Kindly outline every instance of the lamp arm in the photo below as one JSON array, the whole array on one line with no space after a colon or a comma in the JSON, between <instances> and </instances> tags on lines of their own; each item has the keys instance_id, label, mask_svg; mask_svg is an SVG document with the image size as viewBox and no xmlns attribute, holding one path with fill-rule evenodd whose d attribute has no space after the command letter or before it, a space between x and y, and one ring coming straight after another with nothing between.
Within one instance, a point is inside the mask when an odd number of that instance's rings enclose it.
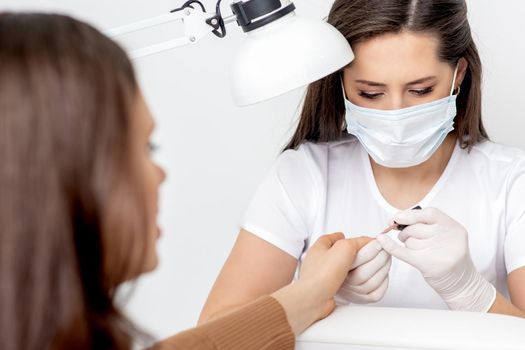
<instances>
[{"instance_id":1,"label":"lamp arm","mask_svg":"<svg viewBox=\"0 0 525 350\"><path fill-rule=\"evenodd\" d=\"M182 6L173 10L169 13L152 18L139 21L106 31L107 35L113 38L163 24L175 21L182 21L184 25L185 36L127 52L132 60L189 44L194 44L211 32L221 39L226 36L226 24L236 21L242 28L244 32L252 31L268 24L294 11L295 7L293 2L280 0L255 0L233 1L230 6L233 12L232 16L223 19L221 12L221 0L217 0L215 13L207 13L203 4L198 0L187 0Z\"/></svg>"},{"instance_id":2,"label":"lamp arm","mask_svg":"<svg viewBox=\"0 0 525 350\"><path fill-rule=\"evenodd\" d=\"M212 33L221 38L225 36L225 22L222 18L220 13L220 0L219 0L217 6L219 13L214 14L206 13L204 6L195 7L191 4L198 1L189 1L180 8L171 11L170 13L132 23L111 29L105 32L107 36L114 38L149 28L176 21L182 21L184 25L184 36L156 44L133 50L128 52L130 58L135 59L172 49L178 47L196 43L209 34ZM233 21L228 17L228 23Z\"/></svg>"}]
</instances>

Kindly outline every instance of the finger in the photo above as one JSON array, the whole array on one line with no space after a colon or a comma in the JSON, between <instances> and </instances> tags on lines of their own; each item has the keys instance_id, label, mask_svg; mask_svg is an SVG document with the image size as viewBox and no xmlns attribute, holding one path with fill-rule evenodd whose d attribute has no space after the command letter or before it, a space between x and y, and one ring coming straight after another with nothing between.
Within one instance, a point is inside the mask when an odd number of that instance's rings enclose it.
<instances>
[{"instance_id":1,"label":"finger","mask_svg":"<svg viewBox=\"0 0 525 350\"><path fill-rule=\"evenodd\" d=\"M411 213L416 211L419 212L422 210L408 210L400 211L394 215L390 222L390 226L395 226L395 228L400 225L404 226L411 225L417 223L417 221L413 213Z\"/></svg>"},{"instance_id":2,"label":"finger","mask_svg":"<svg viewBox=\"0 0 525 350\"><path fill-rule=\"evenodd\" d=\"M369 302L377 302L381 300L384 296L388 288L389 282L389 278L387 277L377 289L370 293L366 295Z\"/></svg>"},{"instance_id":3,"label":"finger","mask_svg":"<svg viewBox=\"0 0 525 350\"><path fill-rule=\"evenodd\" d=\"M345 277L351 269L352 265L359 250L368 243L373 240L371 237L357 237L359 238L346 239L342 239L335 242L330 250L331 255L341 263L345 265L339 266L344 268L343 272Z\"/></svg>"},{"instance_id":4,"label":"finger","mask_svg":"<svg viewBox=\"0 0 525 350\"><path fill-rule=\"evenodd\" d=\"M322 247L328 249L332 247L336 242L345 238L344 234L339 232L337 233L327 234L320 237L312 247L316 246L318 247Z\"/></svg>"},{"instance_id":5,"label":"finger","mask_svg":"<svg viewBox=\"0 0 525 350\"><path fill-rule=\"evenodd\" d=\"M353 292L348 292L347 295L352 302L361 304L368 303L372 303L379 302L384 296L388 288L389 282L388 276L381 284L379 287L370 293L366 294L361 294Z\"/></svg>"},{"instance_id":6,"label":"finger","mask_svg":"<svg viewBox=\"0 0 525 350\"><path fill-rule=\"evenodd\" d=\"M358 285L354 285L350 284L347 287L348 289L360 294L368 294L379 288L383 282L388 276L390 270L391 264L391 259L389 259L387 263L373 276L362 284Z\"/></svg>"},{"instance_id":7,"label":"finger","mask_svg":"<svg viewBox=\"0 0 525 350\"><path fill-rule=\"evenodd\" d=\"M394 229L397 229L395 228L399 225L395 224L392 220L389 224L389 226L382 231L381 234L384 234L389 232Z\"/></svg>"},{"instance_id":8,"label":"finger","mask_svg":"<svg viewBox=\"0 0 525 350\"><path fill-rule=\"evenodd\" d=\"M390 259L390 255L385 251L381 250L379 254L373 259L369 262L364 264L357 268L351 271L348 275L347 280L349 284L355 285L359 285L364 283L371 278L382 268L387 264Z\"/></svg>"},{"instance_id":9,"label":"finger","mask_svg":"<svg viewBox=\"0 0 525 350\"><path fill-rule=\"evenodd\" d=\"M354 269L370 261L377 256L377 255L382 249L381 245L374 239L367 244L361 249L357 253L356 257L352 265L351 269Z\"/></svg>"},{"instance_id":10,"label":"finger","mask_svg":"<svg viewBox=\"0 0 525 350\"><path fill-rule=\"evenodd\" d=\"M421 250L426 248L430 245L429 244L428 240L423 240L415 238L409 237L405 242L405 247L406 247L411 250Z\"/></svg>"},{"instance_id":11,"label":"finger","mask_svg":"<svg viewBox=\"0 0 525 350\"><path fill-rule=\"evenodd\" d=\"M393 219L397 224L406 225L412 225L418 223L429 224L434 224L438 222L445 214L435 208L424 208L426 209L414 210L408 210L400 212L395 215Z\"/></svg>"},{"instance_id":12,"label":"finger","mask_svg":"<svg viewBox=\"0 0 525 350\"><path fill-rule=\"evenodd\" d=\"M415 252L394 242L391 238L385 235L380 235L376 238L381 245L385 251L399 259L408 263L409 264L414 265L416 258Z\"/></svg>"},{"instance_id":13,"label":"finger","mask_svg":"<svg viewBox=\"0 0 525 350\"><path fill-rule=\"evenodd\" d=\"M336 241L333 245L345 250L345 255L351 256L351 265L356 257L358 251L360 250L369 243L375 239L370 237L364 236L359 237L353 238Z\"/></svg>"},{"instance_id":14,"label":"finger","mask_svg":"<svg viewBox=\"0 0 525 350\"><path fill-rule=\"evenodd\" d=\"M367 294L363 294L355 292L349 289L348 286L344 286L339 290L338 295L338 300L343 302L343 304L348 302L360 304L364 304L377 302L381 300L386 292L389 282L388 275L381 283L378 288Z\"/></svg>"},{"instance_id":15,"label":"finger","mask_svg":"<svg viewBox=\"0 0 525 350\"><path fill-rule=\"evenodd\" d=\"M356 251L359 251L360 250L369 243L374 240L374 238L366 236L360 236L360 237L348 239L350 241L355 245L356 249Z\"/></svg>"},{"instance_id":16,"label":"finger","mask_svg":"<svg viewBox=\"0 0 525 350\"><path fill-rule=\"evenodd\" d=\"M430 225L426 224L416 223L408 226L402 231L398 235L398 237L401 242L405 242L409 237L420 239L427 239L433 237L436 233L436 229L435 225Z\"/></svg>"}]
</instances>

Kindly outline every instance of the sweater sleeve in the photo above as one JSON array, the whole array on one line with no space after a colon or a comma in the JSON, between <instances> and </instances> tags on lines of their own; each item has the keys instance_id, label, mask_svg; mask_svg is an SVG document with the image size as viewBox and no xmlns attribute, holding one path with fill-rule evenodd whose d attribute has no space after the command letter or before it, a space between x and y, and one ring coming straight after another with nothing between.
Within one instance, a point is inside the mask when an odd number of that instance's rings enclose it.
<instances>
[{"instance_id":1,"label":"sweater sleeve","mask_svg":"<svg viewBox=\"0 0 525 350\"><path fill-rule=\"evenodd\" d=\"M285 312L281 305L273 297L265 296L229 314L195 328L182 332L158 344L154 350L177 350L181 349L188 350L263 350L282 350L295 349L295 337L287 320Z\"/></svg>"}]
</instances>

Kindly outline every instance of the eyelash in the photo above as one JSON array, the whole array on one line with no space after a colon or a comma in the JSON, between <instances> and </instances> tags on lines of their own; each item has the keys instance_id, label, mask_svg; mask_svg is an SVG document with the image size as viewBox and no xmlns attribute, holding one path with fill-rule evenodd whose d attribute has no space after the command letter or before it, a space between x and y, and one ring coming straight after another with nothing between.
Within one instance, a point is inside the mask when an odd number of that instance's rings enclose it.
<instances>
[{"instance_id":1,"label":"eyelash","mask_svg":"<svg viewBox=\"0 0 525 350\"><path fill-rule=\"evenodd\" d=\"M422 96L426 95L432 92L433 91L433 87L427 87L427 88L416 90L409 90L410 92L419 97ZM359 95L360 96L367 99L374 100L384 94L382 93L372 93L372 94L364 92L365 91L361 91L360 90Z\"/></svg>"},{"instance_id":2,"label":"eyelash","mask_svg":"<svg viewBox=\"0 0 525 350\"><path fill-rule=\"evenodd\" d=\"M373 100L377 98L383 94L381 93L377 93L373 94L367 93L363 91L361 91L359 92L359 96L360 96L367 99Z\"/></svg>"},{"instance_id":3,"label":"eyelash","mask_svg":"<svg viewBox=\"0 0 525 350\"><path fill-rule=\"evenodd\" d=\"M428 94L432 92L433 91L433 87L427 87L427 88L416 90L409 90L413 93L418 96L423 96Z\"/></svg>"}]
</instances>

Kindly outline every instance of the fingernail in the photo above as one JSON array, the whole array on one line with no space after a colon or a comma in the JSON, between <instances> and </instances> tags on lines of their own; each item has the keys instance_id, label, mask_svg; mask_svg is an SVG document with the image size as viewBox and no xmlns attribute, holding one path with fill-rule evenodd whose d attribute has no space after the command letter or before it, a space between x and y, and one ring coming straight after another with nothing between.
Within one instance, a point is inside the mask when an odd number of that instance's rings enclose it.
<instances>
[{"instance_id":1,"label":"fingernail","mask_svg":"<svg viewBox=\"0 0 525 350\"><path fill-rule=\"evenodd\" d=\"M384 234L389 232L394 229L396 229L397 225L392 222L388 227L383 230L380 234Z\"/></svg>"}]
</instances>

